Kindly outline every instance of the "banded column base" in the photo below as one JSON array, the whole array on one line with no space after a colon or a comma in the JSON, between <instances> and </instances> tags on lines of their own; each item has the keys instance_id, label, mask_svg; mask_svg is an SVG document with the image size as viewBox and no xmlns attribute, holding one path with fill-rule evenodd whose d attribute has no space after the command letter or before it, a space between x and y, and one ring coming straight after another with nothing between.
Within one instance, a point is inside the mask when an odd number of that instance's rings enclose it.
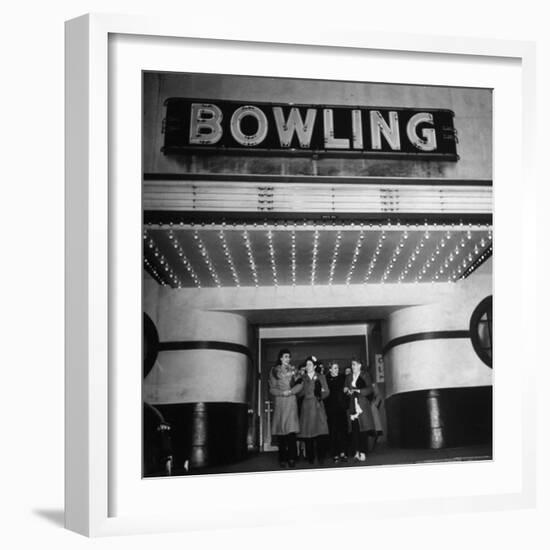
<instances>
[{"instance_id":1,"label":"banded column base","mask_svg":"<svg viewBox=\"0 0 550 550\"><path fill-rule=\"evenodd\" d=\"M436 449L486 444L492 444L492 386L481 386L477 387L447 388L406 392L392 395L385 401L388 423L388 441L391 446L403 448L429 448Z\"/></svg>"},{"instance_id":2,"label":"banded column base","mask_svg":"<svg viewBox=\"0 0 550 550\"><path fill-rule=\"evenodd\" d=\"M174 470L182 469L185 461L189 461L190 468L194 469L217 465L227 464L244 459L247 454L248 408L244 403L210 402L202 402L166 405L154 405L163 415L165 419L171 426L171 436L174 459Z\"/></svg>"}]
</instances>

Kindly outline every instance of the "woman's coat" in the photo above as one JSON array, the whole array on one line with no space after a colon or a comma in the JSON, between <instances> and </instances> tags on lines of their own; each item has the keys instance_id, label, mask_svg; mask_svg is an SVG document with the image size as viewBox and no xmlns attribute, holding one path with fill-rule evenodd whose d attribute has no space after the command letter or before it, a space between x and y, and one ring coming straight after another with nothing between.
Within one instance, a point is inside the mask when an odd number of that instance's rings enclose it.
<instances>
[{"instance_id":1,"label":"woman's coat","mask_svg":"<svg viewBox=\"0 0 550 550\"><path fill-rule=\"evenodd\" d=\"M359 427L360 431L375 431L375 425L370 402L366 397L373 393L372 385L366 375L360 374L354 386L353 383L353 373L346 377L344 388L355 392L350 396L347 413L349 424L349 428L351 431L351 425L352 415L358 414Z\"/></svg>"},{"instance_id":2,"label":"woman's coat","mask_svg":"<svg viewBox=\"0 0 550 550\"><path fill-rule=\"evenodd\" d=\"M291 433L297 433L300 428L296 396L302 389L302 385L297 378L297 374L296 369L292 366L285 367L280 364L272 368L269 378L269 389L270 393L274 398L274 411L272 419L271 428L272 435L287 435ZM289 391L290 395L284 395Z\"/></svg>"},{"instance_id":3,"label":"woman's coat","mask_svg":"<svg viewBox=\"0 0 550 550\"><path fill-rule=\"evenodd\" d=\"M323 400L330 394L329 389L324 375L315 373L312 378L305 372L302 379L302 389L300 393L303 398L300 417L300 429L298 437L305 438L309 438L328 434L328 424ZM317 385L317 396L315 389Z\"/></svg>"}]
</instances>

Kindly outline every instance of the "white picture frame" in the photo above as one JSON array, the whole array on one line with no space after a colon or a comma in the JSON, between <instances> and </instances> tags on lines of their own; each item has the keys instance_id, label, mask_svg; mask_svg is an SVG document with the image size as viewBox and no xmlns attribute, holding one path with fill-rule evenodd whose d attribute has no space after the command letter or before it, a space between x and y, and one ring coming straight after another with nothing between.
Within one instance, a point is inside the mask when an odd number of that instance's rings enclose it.
<instances>
[{"instance_id":1,"label":"white picture frame","mask_svg":"<svg viewBox=\"0 0 550 550\"><path fill-rule=\"evenodd\" d=\"M532 137L527 129L534 127L534 44L526 42L381 33L343 29L250 29L246 31L215 28L194 30L191 25L164 18L104 15L87 15L66 23L66 513L66 528L90 536L175 531L294 522L297 517L281 517L273 512L291 485L293 473L200 476L182 479L142 480L128 464L133 479L120 479L119 455L136 443L140 430L138 418L127 434L118 429L123 419L131 419L142 396L134 388L122 391L127 376L120 365L120 350L140 332L140 267L141 257L138 244L123 250L118 244L140 225L140 180L128 174L126 186L112 186L122 168L133 162L132 173L139 175L139 135L121 126L112 107L117 104L118 71L129 71L131 81L140 69L170 70L169 51L184 43L196 54L180 61L182 71L220 72L213 59L226 47L248 48L250 67L270 54L269 75L308 76L296 61L283 68L274 65L276 58L311 59L310 69L324 56L341 56L346 62L364 55L385 55L386 64L407 62L408 70L395 76L397 82L443 84L443 75L425 76L431 62L456 66L453 85L484 85L495 89L495 230L496 244L495 268L496 356L503 366L496 374L495 459L489 464L440 465L392 467L391 472L401 489L392 494L357 494L344 501L355 505L344 514L336 513L332 520L353 520L363 515L391 517L410 514L519 508L535 505L535 436L533 423L535 350L523 341L506 355L502 350L510 329L498 322L500 311L517 316L520 328L527 329L529 318L535 318L536 292L521 273L516 295L499 300L518 281L505 272L505 263L514 259L534 268L537 254L525 236L535 229L534 208L537 184L533 180ZM325 472L323 480L329 491L351 479L346 472ZM499 425L505 422L520 428L515 450L510 448ZM175 490L181 491L183 482L188 496L176 513L169 513ZM506 184L513 178L521 179L521 206ZM318 471L300 474L307 488L319 483ZM512 416L500 421L499 412L510 402L516 403ZM521 359L523 372L519 381L508 372ZM258 491L271 491L271 502L259 506ZM446 494L445 483L451 471L459 482ZM479 481L477 492L468 484L460 485L461 475ZM138 192L125 195L128 184L135 184ZM369 483L374 482L366 468L360 475ZM423 488L413 480L430 479ZM144 504L152 501L161 502L152 509ZM198 59L196 53L205 47L205 55ZM345 62L337 78L346 75ZM313 513L304 512L306 518L317 519ZM155 39L160 50L148 46ZM515 251L522 250L522 258L515 258ZM128 320L128 331L119 330ZM220 494L214 503L209 495Z\"/></svg>"}]
</instances>

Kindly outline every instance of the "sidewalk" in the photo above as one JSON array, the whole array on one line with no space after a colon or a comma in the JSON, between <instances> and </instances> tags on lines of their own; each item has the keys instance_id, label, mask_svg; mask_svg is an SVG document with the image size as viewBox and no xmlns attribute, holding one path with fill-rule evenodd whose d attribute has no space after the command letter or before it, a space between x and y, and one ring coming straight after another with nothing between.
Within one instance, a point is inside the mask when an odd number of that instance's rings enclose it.
<instances>
[{"instance_id":1,"label":"sidewalk","mask_svg":"<svg viewBox=\"0 0 550 550\"><path fill-rule=\"evenodd\" d=\"M378 466L408 464L485 460L492 460L492 450L490 445L485 445L439 449L398 449L389 447L380 443L375 449L368 454L365 462L355 462L350 459L347 463L341 462L333 464L332 459L327 459L322 466L316 462L313 466L304 460L298 461L294 470L302 470L330 468ZM188 472L181 471L176 468L173 475L210 474L279 471L281 470L276 452L267 452L254 455L240 462L216 467L211 467Z\"/></svg>"}]
</instances>

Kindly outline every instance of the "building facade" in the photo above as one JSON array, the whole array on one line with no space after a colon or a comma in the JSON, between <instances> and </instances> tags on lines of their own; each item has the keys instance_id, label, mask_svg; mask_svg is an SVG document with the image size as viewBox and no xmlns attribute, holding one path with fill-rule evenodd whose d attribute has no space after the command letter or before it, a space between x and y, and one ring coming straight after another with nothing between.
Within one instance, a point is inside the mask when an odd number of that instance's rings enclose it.
<instances>
[{"instance_id":1,"label":"building facade","mask_svg":"<svg viewBox=\"0 0 550 550\"><path fill-rule=\"evenodd\" d=\"M380 414L386 444L397 447L440 448L490 443L492 436L492 98L490 90L199 74L144 73L143 85L143 310L156 329L155 360L143 381L144 400L158 408L171 425L175 457L197 468L244 459L248 453L273 450L277 442L270 435L271 403L265 380L281 346L290 348L297 363L312 353L325 362L337 360L343 369L354 355L360 357L382 399Z\"/></svg>"}]
</instances>

